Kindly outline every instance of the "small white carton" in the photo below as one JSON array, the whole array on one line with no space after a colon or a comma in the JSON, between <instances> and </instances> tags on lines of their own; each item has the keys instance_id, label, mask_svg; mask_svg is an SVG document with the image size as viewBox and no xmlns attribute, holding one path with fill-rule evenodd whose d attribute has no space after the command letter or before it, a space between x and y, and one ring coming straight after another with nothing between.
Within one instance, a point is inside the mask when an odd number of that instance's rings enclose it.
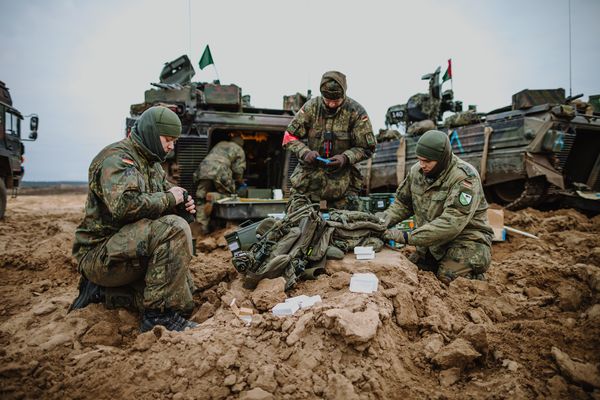
<instances>
[{"instance_id":1,"label":"small white carton","mask_svg":"<svg viewBox=\"0 0 600 400\"><path fill-rule=\"evenodd\" d=\"M293 315L299 308L299 304L295 302L282 302L284 303L279 303L275 305L272 309L273 316L274 315L280 316Z\"/></svg>"},{"instance_id":2,"label":"small white carton","mask_svg":"<svg viewBox=\"0 0 600 400\"><path fill-rule=\"evenodd\" d=\"M374 253L362 254L356 254L356 259L359 260L367 260L374 259L375 257L375 253L373 252Z\"/></svg>"},{"instance_id":3,"label":"small white carton","mask_svg":"<svg viewBox=\"0 0 600 400\"><path fill-rule=\"evenodd\" d=\"M309 296L303 295L299 295L285 300L286 303L293 303L298 304L299 308L303 309L311 307L315 304L321 302L322 300L320 296L321 295Z\"/></svg>"},{"instance_id":4,"label":"small white carton","mask_svg":"<svg viewBox=\"0 0 600 400\"><path fill-rule=\"evenodd\" d=\"M377 291L378 285L378 278L372 273L354 273L351 278L350 285L350 291L358 293L371 293Z\"/></svg>"},{"instance_id":5,"label":"small white carton","mask_svg":"<svg viewBox=\"0 0 600 400\"><path fill-rule=\"evenodd\" d=\"M354 253L355 255L364 254L369 254L374 253L373 247L371 246L357 246L355 247L354 248Z\"/></svg>"}]
</instances>

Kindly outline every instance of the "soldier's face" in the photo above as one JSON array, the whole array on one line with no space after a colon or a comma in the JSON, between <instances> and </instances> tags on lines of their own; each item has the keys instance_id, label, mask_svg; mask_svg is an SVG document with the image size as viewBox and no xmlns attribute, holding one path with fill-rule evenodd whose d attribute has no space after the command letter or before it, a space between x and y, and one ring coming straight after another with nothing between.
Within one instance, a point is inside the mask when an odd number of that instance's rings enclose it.
<instances>
[{"instance_id":1,"label":"soldier's face","mask_svg":"<svg viewBox=\"0 0 600 400\"><path fill-rule=\"evenodd\" d=\"M419 165L422 170L426 175L430 173L436 166L438 162L438 161L428 159L423 157L417 156L419 163Z\"/></svg>"},{"instance_id":2,"label":"soldier's face","mask_svg":"<svg viewBox=\"0 0 600 400\"><path fill-rule=\"evenodd\" d=\"M339 107L342 103L344 99L342 98L334 100L325 98L326 97L322 97L323 101L326 106L327 107L331 109L335 109Z\"/></svg>"},{"instance_id":3,"label":"soldier's face","mask_svg":"<svg viewBox=\"0 0 600 400\"><path fill-rule=\"evenodd\" d=\"M173 150L176 142L176 138L171 137L167 136L162 136L161 134L160 138L161 144L165 153L168 153Z\"/></svg>"}]
</instances>

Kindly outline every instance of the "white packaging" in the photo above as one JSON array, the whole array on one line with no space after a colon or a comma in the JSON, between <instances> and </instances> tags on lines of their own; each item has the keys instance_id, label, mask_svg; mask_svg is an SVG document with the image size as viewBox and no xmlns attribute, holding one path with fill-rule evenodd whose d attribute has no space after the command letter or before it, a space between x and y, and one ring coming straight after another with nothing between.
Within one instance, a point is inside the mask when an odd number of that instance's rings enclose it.
<instances>
[{"instance_id":1,"label":"white packaging","mask_svg":"<svg viewBox=\"0 0 600 400\"><path fill-rule=\"evenodd\" d=\"M273 199L276 200L282 200L283 198L283 194L282 189L273 189Z\"/></svg>"},{"instance_id":2,"label":"white packaging","mask_svg":"<svg viewBox=\"0 0 600 400\"><path fill-rule=\"evenodd\" d=\"M371 246L358 246L354 248L354 253L355 255L364 254L369 254L374 253L373 247Z\"/></svg>"},{"instance_id":3,"label":"white packaging","mask_svg":"<svg viewBox=\"0 0 600 400\"><path fill-rule=\"evenodd\" d=\"M283 303L279 303L275 305L272 309L273 316L274 315L280 316L293 315L299 309L299 305L295 302L285 302Z\"/></svg>"},{"instance_id":4,"label":"white packaging","mask_svg":"<svg viewBox=\"0 0 600 400\"><path fill-rule=\"evenodd\" d=\"M313 306L313 305L322 301L320 295L310 296L303 295L299 295L285 300L286 303L294 303L296 304L302 309L308 308Z\"/></svg>"},{"instance_id":5,"label":"white packaging","mask_svg":"<svg viewBox=\"0 0 600 400\"><path fill-rule=\"evenodd\" d=\"M373 251L372 253L360 254L356 254L356 259L359 260L368 260L373 259L375 258L375 254Z\"/></svg>"},{"instance_id":6,"label":"white packaging","mask_svg":"<svg viewBox=\"0 0 600 400\"><path fill-rule=\"evenodd\" d=\"M378 285L378 278L372 273L354 273L351 278L350 285L350 291L357 293L371 293L377 291Z\"/></svg>"}]
</instances>

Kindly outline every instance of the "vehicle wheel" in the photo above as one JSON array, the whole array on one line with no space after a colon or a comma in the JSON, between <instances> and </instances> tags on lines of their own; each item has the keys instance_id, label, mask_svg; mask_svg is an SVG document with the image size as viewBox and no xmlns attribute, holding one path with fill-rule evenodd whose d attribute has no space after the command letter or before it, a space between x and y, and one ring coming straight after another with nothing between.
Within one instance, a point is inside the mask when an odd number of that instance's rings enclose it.
<instances>
[{"instance_id":1,"label":"vehicle wheel","mask_svg":"<svg viewBox=\"0 0 600 400\"><path fill-rule=\"evenodd\" d=\"M7 200L7 190L5 185L4 178L0 177L0 219L4 218L6 208Z\"/></svg>"},{"instance_id":2,"label":"vehicle wheel","mask_svg":"<svg viewBox=\"0 0 600 400\"><path fill-rule=\"evenodd\" d=\"M505 205L514 201L519 198L522 194L525 188L525 180L520 180L518 181L513 181L497 184L493 186L493 193L495 196L495 200L499 202L501 205Z\"/></svg>"}]
</instances>

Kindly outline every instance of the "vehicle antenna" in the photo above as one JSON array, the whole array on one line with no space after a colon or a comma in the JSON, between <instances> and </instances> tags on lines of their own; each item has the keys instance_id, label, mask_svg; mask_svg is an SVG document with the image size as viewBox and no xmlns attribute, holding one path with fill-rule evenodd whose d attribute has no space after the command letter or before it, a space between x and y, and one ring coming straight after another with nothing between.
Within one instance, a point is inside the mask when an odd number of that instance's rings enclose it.
<instances>
[{"instance_id":1,"label":"vehicle antenna","mask_svg":"<svg viewBox=\"0 0 600 400\"><path fill-rule=\"evenodd\" d=\"M571 50L572 42L571 18L571 0L569 0L569 25L568 23L569 29L569 96L572 96L572 54Z\"/></svg>"}]
</instances>

